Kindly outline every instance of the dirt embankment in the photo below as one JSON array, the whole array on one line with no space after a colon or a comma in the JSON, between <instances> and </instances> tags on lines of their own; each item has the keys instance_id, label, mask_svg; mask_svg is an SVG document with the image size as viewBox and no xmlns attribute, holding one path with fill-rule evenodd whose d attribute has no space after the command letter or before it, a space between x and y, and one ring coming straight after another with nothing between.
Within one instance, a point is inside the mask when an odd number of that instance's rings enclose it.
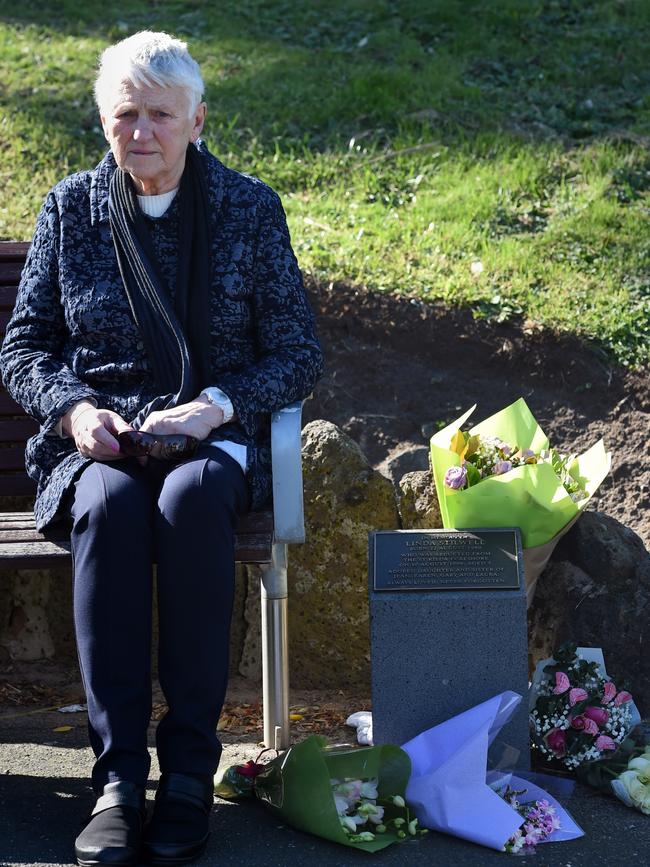
<instances>
[{"instance_id":1,"label":"dirt embankment","mask_svg":"<svg viewBox=\"0 0 650 867\"><path fill-rule=\"evenodd\" d=\"M565 451L580 453L602 436L613 457L612 472L591 503L633 529L650 548L650 390L647 370L631 372L611 367L599 353L569 336L557 335L529 324L493 324L475 320L468 311L452 311L416 300L354 290L343 286L310 286L310 292L327 358L327 371L305 408L305 419L325 418L342 427L357 441L375 467L409 444L426 445L432 429L440 422L452 420L474 403L478 404L474 417L476 422L523 396L553 444Z\"/></svg>"}]
</instances>

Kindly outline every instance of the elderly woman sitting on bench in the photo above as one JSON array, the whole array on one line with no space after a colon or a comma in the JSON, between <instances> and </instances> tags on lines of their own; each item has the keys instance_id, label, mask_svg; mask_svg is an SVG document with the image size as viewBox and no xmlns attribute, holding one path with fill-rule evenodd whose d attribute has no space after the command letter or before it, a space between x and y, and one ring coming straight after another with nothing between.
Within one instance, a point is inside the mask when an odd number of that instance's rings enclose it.
<instances>
[{"instance_id":1,"label":"elderly woman sitting on bench","mask_svg":"<svg viewBox=\"0 0 650 867\"><path fill-rule=\"evenodd\" d=\"M278 196L263 182L226 168L200 141L206 113L200 72L185 44L163 33L141 32L105 50L94 90L109 151L95 169L74 174L54 186L41 211L0 358L3 379L10 394L41 426L26 450L27 472L39 483L35 513L39 529L61 518L70 520L74 569L74 618L81 671L87 696L90 742L96 758L91 777L98 803L75 844L78 864L180 864L197 858L206 846L214 776L222 749L215 733L226 687L234 573L234 528L243 511L263 505L270 493L269 413L309 394L321 372L322 357ZM159 679L169 708L157 727L156 744L161 773L151 821L145 826L145 790L150 764L146 738L151 711L152 562L156 562L159 627Z\"/></svg>"}]
</instances>

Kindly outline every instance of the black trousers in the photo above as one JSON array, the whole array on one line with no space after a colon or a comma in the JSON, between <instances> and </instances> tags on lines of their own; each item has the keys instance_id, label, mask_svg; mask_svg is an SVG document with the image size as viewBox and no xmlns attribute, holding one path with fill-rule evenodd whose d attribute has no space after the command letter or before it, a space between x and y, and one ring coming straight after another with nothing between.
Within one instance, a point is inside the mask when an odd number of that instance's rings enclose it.
<instances>
[{"instance_id":1,"label":"black trousers","mask_svg":"<svg viewBox=\"0 0 650 867\"><path fill-rule=\"evenodd\" d=\"M152 562L156 561L159 626L158 674L169 709L157 726L156 745L161 772L214 775L222 750L215 732L227 685L229 638L234 586L234 527L250 501L245 476L235 460L214 446L200 446L194 457L177 465L152 460L143 468L133 459L89 465L76 480L71 508L74 575L74 620L80 666L87 698L90 742L96 758L92 774L93 787L98 794L109 781L128 780L144 786L151 766L146 737L151 714Z\"/></svg>"}]
</instances>

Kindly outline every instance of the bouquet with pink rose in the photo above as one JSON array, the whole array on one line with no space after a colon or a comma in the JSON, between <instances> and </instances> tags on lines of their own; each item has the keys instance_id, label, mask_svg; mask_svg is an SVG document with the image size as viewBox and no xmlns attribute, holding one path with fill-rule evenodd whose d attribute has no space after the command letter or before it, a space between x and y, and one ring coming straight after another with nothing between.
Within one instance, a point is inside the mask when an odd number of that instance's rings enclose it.
<instances>
[{"instance_id":1,"label":"bouquet with pink rose","mask_svg":"<svg viewBox=\"0 0 650 867\"><path fill-rule=\"evenodd\" d=\"M540 765L570 770L582 781L618 798L627 805L650 815L650 747L640 729L640 716L629 691L618 687L607 675L601 650L597 648L577 648L575 644L565 643L553 657L538 664L530 690L530 719L532 740Z\"/></svg>"},{"instance_id":2,"label":"bouquet with pink rose","mask_svg":"<svg viewBox=\"0 0 650 867\"><path fill-rule=\"evenodd\" d=\"M640 717L629 692L618 688L606 675L601 651L593 648L578 648L570 642L561 646L552 658L538 664L530 690L530 720L532 740L541 762L575 771L583 765L602 760L617 750L640 721Z\"/></svg>"}]
</instances>

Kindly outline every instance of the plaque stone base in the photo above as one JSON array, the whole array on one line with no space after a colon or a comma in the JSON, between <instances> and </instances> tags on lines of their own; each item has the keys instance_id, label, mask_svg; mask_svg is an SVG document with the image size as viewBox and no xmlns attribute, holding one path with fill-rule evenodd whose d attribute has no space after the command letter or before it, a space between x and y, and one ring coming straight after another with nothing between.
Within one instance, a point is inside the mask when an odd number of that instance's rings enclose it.
<instances>
[{"instance_id":1,"label":"plaque stone base","mask_svg":"<svg viewBox=\"0 0 650 867\"><path fill-rule=\"evenodd\" d=\"M388 743L402 744L423 731L506 690L518 692L523 698L517 713L498 738L520 752L512 765L521 769L530 767L527 700L528 676L528 651L525 582L516 590L431 590L401 591L374 590L371 563L370 588L370 612L373 736L375 744Z\"/></svg>"}]
</instances>

